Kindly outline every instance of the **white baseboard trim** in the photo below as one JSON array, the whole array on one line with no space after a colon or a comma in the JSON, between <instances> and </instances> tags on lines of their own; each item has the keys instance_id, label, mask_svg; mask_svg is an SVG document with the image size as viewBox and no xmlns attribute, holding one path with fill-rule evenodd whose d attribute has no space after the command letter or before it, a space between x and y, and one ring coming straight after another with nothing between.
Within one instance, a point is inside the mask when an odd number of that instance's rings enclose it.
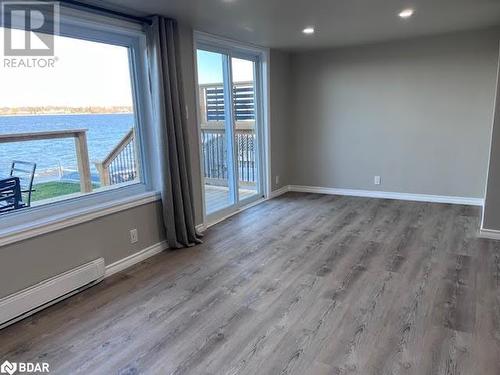
<instances>
[{"instance_id":1,"label":"white baseboard trim","mask_svg":"<svg viewBox=\"0 0 500 375\"><path fill-rule=\"evenodd\" d=\"M163 251L168 248L166 241L162 241L146 248L140 251L119 260L106 266L104 276L105 278L110 276L116 273L124 270L142 261Z\"/></svg>"},{"instance_id":2,"label":"white baseboard trim","mask_svg":"<svg viewBox=\"0 0 500 375\"><path fill-rule=\"evenodd\" d=\"M202 233L205 231L206 231L207 228L206 228L205 224L201 223L203 224L196 225L195 229L199 232Z\"/></svg>"},{"instance_id":3,"label":"white baseboard trim","mask_svg":"<svg viewBox=\"0 0 500 375\"><path fill-rule=\"evenodd\" d=\"M500 231L498 230L486 229L482 228L479 230L478 237L480 238L496 240L500 240Z\"/></svg>"},{"instance_id":4,"label":"white baseboard trim","mask_svg":"<svg viewBox=\"0 0 500 375\"><path fill-rule=\"evenodd\" d=\"M39 283L0 299L0 328L14 323L80 291L102 280L104 273L104 258L100 258L45 280Z\"/></svg>"},{"instance_id":5,"label":"white baseboard trim","mask_svg":"<svg viewBox=\"0 0 500 375\"><path fill-rule=\"evenodd\" d=\"M248 208L261 203L267 200L275 198L288 192L301 192L323 194L339 195L374 198L425 202L436 203L442 203L466 205L477 206L483 206L485 200L481 198L460 197L452 196L444 196L421 194L416 194L392 192L361 190L355 189L345 189L318 187L313 186L287 185L271 192L268 198L262 199L229 214L218 218L212 222L198 225L196 229L202 232L208 228Z\"/></svg>"},{"instance_id":6,"label":"white baseboard trim","mask_svg":"<svg viewBox=\"0 0 500 375\"><path fill-rule=\"evenodd\" d=\"M270 192L269 199L272 199L284 194L289 191L290 191L290 187L291 186L288 185L284 186L279 189Z\"/></svg>"},{"instance_id":7,"label":"white baseboard trim","mask_svg":"<svg viewBox=\"0 0 500 375\"><path fill-rule=\"evenodd\" d=\"M483 206L484 199L480 198L449 196L445 196L421 194L400 193L396 192L374 191L367 190L349 189L327 188L321 187L309 186L289 185L289 191L314 193L363 197L389 199L426 202L455 204L477 206Z\"/></svg>"}]
</instances>

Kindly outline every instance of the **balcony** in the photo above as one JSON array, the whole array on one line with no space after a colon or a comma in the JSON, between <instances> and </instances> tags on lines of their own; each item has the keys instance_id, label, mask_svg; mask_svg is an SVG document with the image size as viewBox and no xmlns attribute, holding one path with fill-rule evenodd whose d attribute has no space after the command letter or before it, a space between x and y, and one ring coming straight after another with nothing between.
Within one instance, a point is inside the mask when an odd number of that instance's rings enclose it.
<instances>
[{"instance_id":1,"label":"balcony","mask_svg":"<svg viewBox=\"0 0 500 375\"><path fill-rule=\"evenodd\" d=\"M93 136L89 138L89 131L85 128L60 127L61 130L52 130L51 118L45 118L47 131L35 131L0 135L0 144L12 143L9 153L13 160L23 160L37 165L34 175L33 196L29 198L32 205L38 205L108 188L120 184L127 184L138 182L138 160L135 142L135 133L131 123L123 138L116 136L112 139L106 139L107 147L103 145L100 131L96 132L97 125L83 121L80 115L83 125L94 129ZM201 142L203 153L203 162L206 207L208 213L215 212L229 204L227 142L225 129L223 88L220 84L200 85L201 131ZM256 145L253 83L237 83L234 88L236 122L234 131L238 177L238 190L241 200L257 194L258 170L256 163ZM63 156L76 155L75 164L62 162L55 166L40 166L41 162L56 151L61 155L61 147L58 141L67 138L74 138L74 148L69 144L64 150ZM89 160L89 156L95 155L97 149L105 149L106 153L100 155L99 160ZM46 142L35 148L31 148L34 141ZM0 176L7 177L8 169L4 167ZM10 162L5 159L4 164ZM130 120L124 119L124 123Z\"/></svg>"},{"instance_id":2,"label":"balcony","mask_svg":"<svg viewBox=\"0 0 500 375\"><path fill-rule=\"evenodd\" d=\"M9 171L0 176L0 182L9 180L18 181L13 187L2 193L0 204L0 213L27 207L54 202L98 190L103 190L112 185L133 183L138 182L137 163L134 140L135 136L133 128L117 143L103 160L94 162L95 167L91 168L87 139L87 129L74 129L30 132L6 134L0 134L0 145L7 144L13 144L19 149L18 154L13 153L12 165ZM76 155L76 168L67 165L56 168L43 169L37 168L39 163L51 156L51 152L56 152L62 148L57 140L74 139L74 151ZM33 152L33 142L41 141L46 148L46 154ZM68 155L71 148L66 143L63 155ZM17 155L23 155L27 160L18 160Z\"/></svg>"},{"instance_id":3,"label":"balcony","mask_svg":"<svg viewBox=\"0 0 500 375\"><path fill-rule=\"evenodd\" d=\"M201 120L201 139L203 162L206 210L209 214L220 210L230 204L228 181L229 177L227 161L227 143L225 126L224 95L222 84L200 85L199 91ZM238 189L240 201L257 194L258 171L256 161L256 146L254 95L253 83L249 82L234 84L233 93L235 101L234 115L236 119L234 133L237 159Z\"/></svg>"}]
</instances>

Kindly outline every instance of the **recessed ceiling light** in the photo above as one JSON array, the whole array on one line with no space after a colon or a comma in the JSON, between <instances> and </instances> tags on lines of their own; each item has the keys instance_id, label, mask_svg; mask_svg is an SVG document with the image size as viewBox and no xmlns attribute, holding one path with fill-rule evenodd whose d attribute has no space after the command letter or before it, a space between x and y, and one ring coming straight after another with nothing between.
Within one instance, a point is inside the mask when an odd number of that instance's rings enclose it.
<instances>
[{"instance_id":1,"label":"recessed ceiling light","mask_svg":"<svg viewBox=\"0 0 500 375\"><path fill-rule=\"evenodd\" d=\"M399 17L406 19L411 17L414 13L414 10L412 9L404 9L406 10L402 10L399 14Z\"/></svg>"},{"instance_id":2,"label":"recessed ceiling light","mask_svg":"<svg viewBox=\"0 0 500 375\"><path fill-rule=\"evenodd\" d=\"M313 27L307 27L302 30L303 33L308 35L313 34L314 34L315 31Z\"/></svg>"}]
</instances>

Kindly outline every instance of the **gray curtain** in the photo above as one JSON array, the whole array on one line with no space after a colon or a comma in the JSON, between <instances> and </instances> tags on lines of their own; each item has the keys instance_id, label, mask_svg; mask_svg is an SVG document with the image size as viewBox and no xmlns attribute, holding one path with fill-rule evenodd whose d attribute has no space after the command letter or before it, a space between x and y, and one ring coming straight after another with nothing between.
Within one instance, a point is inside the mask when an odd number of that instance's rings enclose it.
<instances>
[{"instance_id":1,"label":"gray curtain","mask_svg":"<svg viewBox=\"0 0 500 375\"><path fill-rule=\"evenodd\" d=\"M153 106L155 118L159 128L157 135L160 152L159 168L161 172L162 198L164 224L169 248L179 248L193 245L201 242L200 237L195 228L192 185L186 124L186 118L181 69L179 35L177 21L159 16L155 16L149 31L149 50L151 66L150 77L153 96Z\"/></svg>"}]
</instances>

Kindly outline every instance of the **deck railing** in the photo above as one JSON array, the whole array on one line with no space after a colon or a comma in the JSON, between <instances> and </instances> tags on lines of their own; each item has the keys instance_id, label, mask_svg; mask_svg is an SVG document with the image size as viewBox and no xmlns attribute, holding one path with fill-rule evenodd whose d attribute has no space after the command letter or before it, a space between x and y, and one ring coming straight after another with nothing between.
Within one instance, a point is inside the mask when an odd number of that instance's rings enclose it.
<instances>
[{"instance_id":1,"label":"deck railing","mask_svg":"<svg viewBox=\"0 0 500 375\"><path fill-rule=\"evenodd\" d=\"M199 87L201 122L201 131L205 182L214 185L227 185L228 174L227 155L227 144L225 126L224 90L222 84L204 84ZM235 142L237 157L237 168L240 183L255 183L257 179L256 160L255 113L254 86L252 82L240 82L233 85L233 90L235 126Z\"/></svg>"},{"instance_id":2,"label":"deck railing","mask_svg":"<svg viewBox=\"0 0 500 375\"><path fill-rule=\"evenodd\" d=\"M45 140L67 138L74 138L75 144L79 177L80 181L81 191L83 193L91 192L92 190L91 176L86 135L87 129L70 129L68 130L57 131L37 132L6 134L0 134L0 143L33 141L38 140Z\"/></svg>"},{"instance_id":3,"label":"deck railing","mask_svg":"<svg viewBox=\"0 0 500 375\"><path fill-rule=\"evenodd\" d=\"M95 166L99 173L101 186L107 186L134 180L137 176L137 161L135 145L135 132L133 127L109 153L103 160L94 162Z\"/></svg>"},{"instance_id":4,"label":"deck railing","mask_svg":"<svg viewBox=\"0 0 500 375\"><path fill-rule=\"evenodd\" d=\"M201 131L203 154L203 161L205 182L209 184L226 186L228 177L227 152L227 147L226 134L223 123L218 122L202 124ZM257 180L256 157L256 137L253 129L254 125L254 121L236 122L235 141L238 165L237 165L239 181L245 183L255 183Z\"/></svg>"}]
</instances>

